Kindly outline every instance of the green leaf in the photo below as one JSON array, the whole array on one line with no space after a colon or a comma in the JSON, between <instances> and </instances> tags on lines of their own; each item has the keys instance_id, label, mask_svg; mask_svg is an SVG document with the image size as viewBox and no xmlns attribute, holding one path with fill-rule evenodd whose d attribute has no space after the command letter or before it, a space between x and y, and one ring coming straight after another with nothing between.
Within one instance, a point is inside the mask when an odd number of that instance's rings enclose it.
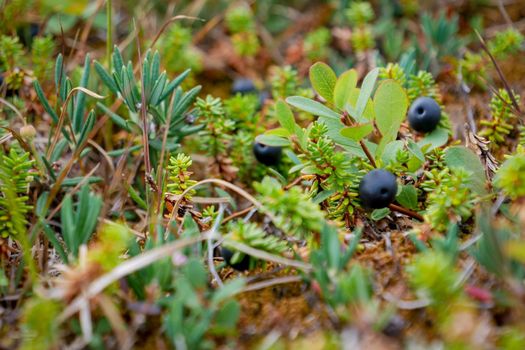
<instances>
[{"instance_id":1,"label":"green leaf","mask_svg":"<svg viewBox=\"0 0 525 350\"><path fill-rule=\"evenodd\" d=\"M407 148L410 154L410 158L408 162L407 163L408 170L414 172L418 170L422 165L425 161L425 158L423 153L419 146L414 142L412 140L408 140L407 144Z\"/></svg>"},{"instance_id":2,"label":"green leaf","mask_svg":"<svg viewBox=\"0 0 525 350\"><path fill-rule=\"evenodd\" d=\"M97 101L97 107L110 117L113 122L123 129L129 132L133 131L124 118L121 117L117 114L112 111L107 107L101 103Z\"/></svg>"},{"instance_id":3,"label":"green leaf","mask_svg":"<svg viewBox=\"0 0 525 350\"><path fill-rule=\"evenodd\" d=\"M330 197L335 193L335 190L324 190L320 192L313 198L312 197L312 202L318 204L324 201Z\"/></svg>"},{"instance_id":4,"label":"green leaf","mask_svg":"<svg viewBox=\"0 0 525 350\"><path fill-rule=\"evenodd\" d=\"M182 82L189 74L191 71L191 69L187 69L179 75L167 85L160 99L161 101L163 100L171 94Z\"/></svg>"},{"instance_id":5,"label":"green leaf","mask_svg":"<svg viewBox=\"0 0 525 350\"><path fill-rule=\"evenodd\" d=\"M191 259L184 265L183 269L187 277L188 275L189 282L191 283L192 287L197 289L205 287L207 282L207 272L202 264L199 260L195 259Z\"/></svg>"},{"instance_id":6,"label":"green leaf","mask_svg":"<svg viewBox=\"0 0 525 350\"><path fill-rule=\"evenodd\" d=\"M396 139L399 128L406 115L408 107L408 99L405 91L400 84L392 80L385 80L378 88L374 97L374 108L376 116L376 124L383 136L376 154L380 156L382 153L386 144Z\"/></svg>"},{"instance_id":7,"label":"green leaf","mask_svg":"<svg viewBox=\"0 0 525 350\"><path fill-rule=\"evenodd\" d=\"M337 79L336 75L332 69L326 64L322 62L318 62L311 66L309 72L309 76L312 86L317 93L327 101L331 104L333 101L334 94L334 90L336 83Z\"/></svg>"},{"instance_id":8,"label":"green leaf","mask_svg":"<svg viewBox=\"0 0 525 350\"><path fill-rule=\"evenodd\" d=\"M366 156L361 147L358 143L352 140L341 135L341 131L345 126L340 120L336 120L327 118L320 118L319 120L325 124L328 128L328 132L327 135L337 144L342 147L347 151L354 155L358 156L364 159Z\"/></svg>"},{"instance_id":9,"label":"green leaf","mask_svg":"<svg viewBox=\"0 0 525 350\"><path fill-rule=\"evenodd\" d=\"M279 136L284 138L288 138L289 135L290 137L290 133L287 129L283 128L280 127L280 128L271 129L266 131L264 134L265 135L274 135Z\"/></svg>"},{"instance_id":10,"label":"green leaf","mask_svg":"<svg viewBox=\"0 0 525 350\"><path fill-rule=\"evenodd\" d=\"M71 194L67 194L64 199L61 210L61 214L62 234L64 241L69 251L74 252L75 247L79 248L78 247L75 235L75 225L73 213L73 204Z\"/></svg>"},{"instance_id":11,"label":"green leaf","mask_svg":"<svg viewBox=\"0 0 525 350\"><path fill-rule=\"evenodd\" d=\"M382 209L377 209L373 210L370 216L371 219L375 221L378 221L384 218L391 213L389 208L380 208Z\"/></svg>"},{"instance_id":12,"label":"green leaf","mask_svg":"<svg viewBox=\"0 0 525 350\"><path fill-rule=\"evenodd\" d=\"M104 68L98 61L94 61L94 66L95 70L104 84L108 87L111 92L116 95L118 94L118 90L116 85L113 79L107 72Z\"/></svg>"},{"instance_id":13,"label":"green leaf","mask_svg":"<svg viewBox=\"0 0 525 350\"><path fill-rule=\"evenodd\" d=\"M486 194L486 180L485 169L478 156L471 150L463 146L454 146L449 148L445 152L444 159L447 166L451 168L463 168L471 173L470 181L470 189L479 194Z\"/></svg>"},{"instance_id":14,"label":"green leaf","mask_svg":"<svg viewBox=\"0 0 525 350\"><path fill-rule=\"evenodd\" d=\"M53 120L54 123L57 124L59 119L56 113L51 107L41 87L41 86L37 80L35 80L33 84L36 94L43 106L45 111L50 115Z\"/></svg>"},{"instance_id":15,"label":"green leaf","mask_svg":"<svg viewBox=\"0 0 525 350\"><path fill-rule=\"evenodd\" d=\"M89 133L90 133L94 126L95 122L95 113L92 109L88 115L87 119L83 126L77 141L77 147L78 147L83 144L83 143L87 138Z\"/></svg>"},{"instance_id":16,"label":"green leaf","mask_svg":"<svg viewBox=\"0 0 525 350\"><path fill-rule=\"evenodd\" d=\"M373 102L370 98L367 102L365 109L360 117L355 117L355 106L360 95L360 88L353 88L349 93L348 99L345 105L345 109L356 122L360 123L364 123L374 120L375 116Z\"/></svg>"},{"instance_id":17,"label":"green leaf","mask_svg":"<svg viewBox=\"0 0 525 350\"><path fill-rule=\"evenodd\" d=\"M69 259L63 248L61 244L57 238L55 232L50 228L48 224L43 224L43 229L44 233L53 246L57 251L63 261L67 264ZM43 217L41 220L44 221Z\"/></svg>"},{"instance_id":18,"label":"green leaf","mask_svg":"<svg viewBox=\"0 0 525 350\"><path fill-rule=\"evenodd\" d=\"M408 107L408 98L402 86L393 80L386 80L380 84L374 97L374 108L376 115L376 123L378 128L383 135L387 134L391 134L394 130L396 134L399 128L406 115Z\"/></svg>"},{"instance_id":19,"label":"green leaf","mask_svg":"<svg viewBox=\"0 0 525 350\"><path fill-rule=\"evenodd\" d=\"M275 135L271 135L263 134L265 135L260 135L256 137L256 141L263 144L270 146L279 147L285 147L290 146L290 142L288 139L284 138Z\"/></svg>"},{"instance_id":20,"label":"green leaf","mask_svg":"<svg viewBox=\"0 0 525 350\"><path fill-rule=\"evenodd\" d=\"M443 128L437 128L428 134L416 144L426 153L430 152L432 150L442 146L446 144L448 140L449 136L448 131Z\"/></svg>"},{"instance_id":21,"label":"green leaf","mask_svg":"<svg viewBox=\"0 0 525 350\"><path fill-rule=\"evenodd\" d=\"M78 92L75 99L75 108L72 120L73 129L76 134L81 131L84 119L85 106L86 94L82 92ZM87 88L88 83L90 74L90 56L88 53L85 58L84 67L83 73L81 79L79 87Z\"/></svg>"},{"instance_id":22,"label":"green leaf","mask_svg":"<svg viewBox=\"0 0 525 350\"><path fill-rule=\"evenodd\" d=\"M353 116L359 120L363 114L367 104L371 96L379 73L379 69L375 68L366 75L363 81L361 88L360 94L356 104L356 115Z\"/></svg>"},{"instance_id":23,"label":"green leaf","mask_svg":"<svg viewBox=\"0 0 525 350\"><path fill-rule=\"evenodd\" d=\"M342 136L346 137L354 141L358 142L362 139L370 134L373 130L374 129L373 124L369 123L369 124L360 125L351 127L347 127L343 128L340 132Z\"/></svg>"},{"instance_id":24,"label":"green leaf","mask_svg":"<svg viewBox=\"0 0 525 350\"><path fill-rule=\"evenodd\" d=\"M289 104L299 109L320 117L323 117L334 120L340 120L340 115L322 104L313 100L300 96L287 97L286 102Z\"/></svg>"},{"instance_id":25,"label":"green leaf","mask_svg":"<svg viewBox=\"0 0 525 350\"><path fill-rule=\"evenodd\" d=\"M280 100L276 102L275 108L275 112L278 120L282 127L286 129L290 134L294 134L296 125L293 114L291 110L287 104L284 101Z\"/></svg>"},{"instance_id":26,"label":"green leaf","mask_svg":"<svg viewBox=\"0 0 525 350\"><path fill-rule=\"evenodd\" d=\"M344 109L346 103L348 103L352 90L355 89L357 82L357 72L354 68L343 73L337 80L334 90L334 105L339 109Z\"/></svg>"},{"instance_id":27,"label":"green leaf","mask_svg":"<svg viewBox=\"0 0 525 350\"><path fill-rule=\"evenodd\" d=\"M234 329L238 321L240 314L241 310L240 306L238 302L234 300L230 300L224 304L218 311L215 317L215 322L220 331L224 331L225 332L230 329Z\"/></svg>"},{"instance_id":28,"label":"green leaf","mask_svg":"<svg viewBox=\"0 0 525 350\"><path fill-rule=\"evenodd\" d=\"M114 45L114 50L112 55L113 65L113 69L118 72L124 65L122 56L120 52L120 50L117 45Z\"/></svg>"},{"instance_id":29,"label":"green leaf","mask_svg":"<svg viewBox=\"0 0 525 350\"><path fill-rule=\"evenodd\" d=\"M63 58L62 54L58 54L55 64L55 85L57 89L58 89L61 84L64 80L63 63Z\"/></svg>"},{"instance_id":30,"label":"green leaf","mask_svg":"<svg viewBox=\"0 0 525 350\"><path fill-rule=\"evenodd\" d=\"M391 163L396 163L396 156L398 152L404 148L404 142L400 140L395 140L385 145L385 149L381 156L382 163L386 166L390 164Z\"/></svg>"},{"instance_id":31,"label":"green leaf","mask_svg":"<svg viewBox=\"0 0 525 350\"><path fill-rule=\"evenodd\" d=\"M223 301L224 301L241 291L245 284L245 278L236 278L236 279L226 282L222 287L218 288L216 292L213 294L211 302L214 305L216 305Z\"/></svg>"},{"instance_id":32,"label":"green leaf","mask_svg":"<svg viewBox=\"0 0 525 350\"><path fill-rule=\"evenodd\" d=\"M400 204L404 207L413 210L417 210L418 208L418 203L417 192L416 188L412 185L403 185L400 192L397 196L396 199L399 204Z\"/></svg>"}]
</instances>

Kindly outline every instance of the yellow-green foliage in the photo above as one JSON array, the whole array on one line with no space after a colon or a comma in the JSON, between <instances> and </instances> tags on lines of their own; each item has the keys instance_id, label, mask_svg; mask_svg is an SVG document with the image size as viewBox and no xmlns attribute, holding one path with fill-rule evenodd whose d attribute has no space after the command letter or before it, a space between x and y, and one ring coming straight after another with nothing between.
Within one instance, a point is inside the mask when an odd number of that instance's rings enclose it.
<instances>
[{"instance_id":1,"label":"yellow-green foliage","mask_svg":"<svg viewBox=\"0 0 525 350\"><path fill-rule=\"evenodd\" d=\"M276 219L275 225L279 227L286 234L291 234L303 237L309 237L312 232L319 232L325 219L323 214L318 205L309 200L307 195L301 191L299 187L293 187L286 191L281 186L276 179L265 177L261 183L254 183L254 188L259 194L258 198L263 204L263 211L272 214Z\"/></svg>"},{"instance_id":2,"label":"yellow-green foliage","mask_svg":"<svg viewBox=\"0 0 525 350\"><path fill-rule=\"evenodd\" d=\"M29 198L27 194L32 177L29 171L32 167L33 161L29 159L29 153L19 154L12 147L8 155L4 154L0 155L0 235L3 237L19 234L25 234L19 230L23 230L27 224L26 216L33 207L27 204Z\"/></svg>"},{"instance_id":3,"label":"yellow-green foliage","mask_svg":"<svg viewBox=\"0 0 525 350\"><path fill-rule=\"evenodd\" d=\"M24 53L23 46L19 41L19 37L14 37L3 35L0 38L0 68L6 71L10 71L21 64Z\"/></svg>"},{"instance_id":4,"label":"yellow-green foliage","mask_svg":"<svg viewBox=\"0 0 525 350\"><path fill-rule=\"evenodd\" d=\"M49 36L45 37L38 37L34 39L32 46L32 53L33 69L34 75L39 81L43 81L48 78L53 70L54 63L53 59L53 55L55 46L52 37Z\"/></svg>"},{"instance_id":5,"label":"yellow-green foliage","mask_svg":"<svg viewBox=\"0 0 525 350\"><path fill-rule=\"evenodd\" d=\"M99 231L98 236L98 242L89 250L88 259L92 262L98 263L104 272L109 271L118 265L122 261L121 256L127 248L129 240L132 238L130 230L125 225L112 222L108 222L103 225Z\"/></svg>"},{"instance_id":6,"label":"yellow-green foliage","mask_svg":"<svg viewBox=\"0 0 525 350\"><path fill-rule=\"evenodd\" d=\"M374 47L374 38L372 28L369 24L374 18L374 14L373 9L370 3L366 1L354 1L349 6L345 13L345 14L352 29L351 43L355 52L363 52Z\"/></svg>"},{"instance_id":7,"label":"yellow-green foliage","mask_svg":"<svg viewBox=\"0 0 525 350\"><path fill-rule=\"evenodd\" d=\"M479 53L475 53L470 51L466 51L465 55L459 62L462 78L467 84L475 86L482 89L485 89L487 84L487 63L483 56Z\"/></svg>"},{"instance_id":8,"label":"yellow-green foliage","mask_svg":"<svg viewBox=\"0 0 525 350\"><path fill-rule=\"evenodd\" d=\"M226 25L228 29L232 34L231 39L235 50L239 55L248 57L253 56L258 52L260 46L258 37L257 36L255 23L252 12L250 7L244 3L240 3L242 4L233 8L226 13Z\"/></svg>"},{"instance_id":9,"label":"yellow-green foliage","mask_svg":"<svg viewBox=\"0 0 525 350\"><path fill-rule=\"evenodd\" d=\"M347 18L349 22L352 27L360 26L366 24L370 22L374 19L374 12L372 7L370 3L366 1L352 1L345 13Z\"/></svg>"},{"instance_id":10,"label":"yellow-green foliage","mask_svg":"<svg viewBox=\"0 0 525 350\"><path fill-rule=\"evenodd\" d=\"M388 63L386 67L381 67L379 73L379 77L383 79L390 79L394 80L400 84L400 85L404 86L406 82L406 75L404 71L398 63Z\"/></svg>"},{"instance_id":11,"label":"yellow-green foliage","mask_svg":"<svg viewBox=\"0 0 525 350\"><path fill-rule=\"evenodd\" d=\"M421 70L415 75L411 75L408 84L408 88L407 92L410 102L414 101L416 98L424 96L434 98L441 106L442 98L439 92L439 89L431 73Z\"/></svg>"},{"instance_id":12,"label":"yellow-green foliage","mask_svg":"<svg viewBox=\"0 0 525 350\"><path fill-rule=\"evenodd\" d=\"M285 241L275 236L269 235L255 223L246 223L242 221L236 221L228 225L228 233L225 237L224 245L228 247L228 241L239 242L259 250L263 250L275 254L279 254L283 252L287 249L287 245ZM232 262L236 263L242 260L243 254L240 252L236 252L232 258Z\"/></svg>"},{"instance_id":13,"label":"yellow-green foliage","mask_svg":"<svg viewBox=\"0 0 525 350\"><path fill-rule=\"evenodd\" d=\"M43 350L52 349L58 338L58 324L57 320L60 310L60 306L56 301L45 299L38 297L34 297L25 303L22 313L22 328L23 340L20 349L25 350Z\"/></svg>"},{"instance_id":14,"label":"yellow-green foliage","mask_svg":"<svg viewBox=\"0 0 525 350\"><path fill-rule=\"evenodd\" d=\"M444 306L450 303L461 295L461 289L459 284L458 286L459 274L455 269L453 263L449 257L438 251L432 250L419 255L412 264L407 267L410 282L420 296L427 299L436 307Z\"/></svg>"},{"instance_id":15,"label":"yellow-green foliage","mask_svg":"<svg viewBox=\"0 0 525 350\"><path fill-rule=\"evenodd\" d=\"M176 157L170 157L168 168L168 184L167 186L168 190L178 195L182 194L186 189L197 183L196 181L190 179L192 172L188 171L188 169L192 163L192 159L188 156L183 153L179 153ZM193 194L195 194L195 190L190 190L185 196L185 198L190 199Z\"/></svg>"},{"instance_id":16,"label":"yellow-green foliage","mask_svg":"<svg viewBox=\"0 0 525 350\"><path fill-rule=\"evenodd\" d=\"M468 219L472 216L475 199L475 195L468 186L470 179L470 174L462 168L446 168L441 171L434 170L425 172L425 174L428 179L424 187L426 191L430 192L427 198L427 208L425 218L433 228L439 231L445 231L450 221L457 222ZM429 183L434 183L434 186L429 186Z\"/></svg>"},{"instance_id":17,"label":"yellow-green foliage","mask_svg":"<svg viewBox=\"0 0 525 350\"><path fill-rule=\"evenodd\" d=\"M304 51L307 57L312 61L322 60L328 58L330 39L331 41L331 34L329 29L322 27L307 34L304 41Z\"/></svg>"},{"instance_id":18,"label":"yellow-green foliage","mask_svg":"<svg viewBox=\"0 0 525 350\"><path fill-rule=\"evenodd\" d=\"M192 70L192 74L199 73L202 69L202 55L192 44L192 34L190 29L175 22L164 35L160 44L160 51L162 55L165 68L169 73L174 74L182 73L184 71L189 68ZM189 85L192 84L191 79L184 82Z\"/></svg>"},{"instance_id":19,"label":"yellow-green foliage","mask_svg":"<svg viewBox=\"0 0 525 350\"><path fill-rule=\"evenodd\" d=\"M525 38L519 31L513 28L508 29L497 33L495 37L489 41L488 45L491 52L494 56L500 58L504 58L510 55L517 53L521 48Z\"/></svg>"},{"instance_id":20,"label":"yellow-green foliage","mask_svg":"<svg viewBox=\"0 0 525 350\"><path fill-rule=\"evenodd\" d=\"M485 137L494 144L503 144L507 142L507 136L511 133L514 128L513 123L515 119L515 116L512 110L512 104L511 99L508 93L505 89L499 89L498 94L492 97L490 105L492 117L490 120L481 120L480 125L484 127L480 132L481 136ZM516 93L514 95L518 103L520 98Z\"/></svg>"},{"instance_id":21,"label":"yellow-green foliage","mask_svg":"<svg viewBox=\"0 0 525 350\"><path fill-rule=\"evenodd\" d=\"M525 196L525 153L522 147L520 145L518 152L514 155L508 158L501 166L494 179L494 183L496 187L502 190L505 195L513 199L520 198Z\"/></svg>"}]
</instances>

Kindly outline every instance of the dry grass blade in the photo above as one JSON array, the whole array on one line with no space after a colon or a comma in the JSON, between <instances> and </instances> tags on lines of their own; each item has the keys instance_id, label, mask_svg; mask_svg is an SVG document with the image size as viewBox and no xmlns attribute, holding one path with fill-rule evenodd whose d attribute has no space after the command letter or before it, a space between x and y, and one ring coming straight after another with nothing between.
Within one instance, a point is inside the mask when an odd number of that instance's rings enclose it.
<instances>
[{"instance_id":1,"label":"dry grass blade","mask_svg":"<svg viewBox=\"0 0 525 350\"><path fill-rule=\"evenodd\" d=\"M256 249L242 243L233 241L228 241L228 245L235 249L244 253L260 259L270 261L288 266L297 268L306 272L312 271L312 265L301 261L288 259L283 257L268 253L268 252Z\"/></svg>"},{"instance_id":2,"label":"dry grass blade","mask_svg":"<svg viewBox=\"0 0 525 350\"><path fill-rule=\"evenodd\" d=\"M294 275L292 276L288 276L280 277L259 282L251 284L245 287L240 293L248 292L257 290L262 289L276 285L283 284L299 282L303 279L302 278L301 276Z\"/></svg>"},{"instance_id":3,"label":"dry grass blade","mask_svg":"<svg viewBox=\"0 0 525 350\"><path fill-rule=\"evenodd\" d=\"M99 99L103 99L106 97L97 94L88 89L81 87L76 87L71 90L63 103L58 123L56 129L56 133L46 155L49 158L57 144L61 134L61 132L66 114L67 106L71 98L78 92L82 92L94 98ZM70 124L71 135L74 140L74 133Z\"/></svg>"},{"instance_id":4,"label":"dry grass blade","mask_svg":"<svg viewBox=\"0 0 525 350\"><path fill-rule=\"evenodd\" d=\"M20 119L23 124L25 124L26 123L24 118L19 110L12 104L3 98L0 97L0 103L1 103L5 105L15 112L15 113Z\"/></svg>"},{"instance_id":5,"label":"dry grass blade","mask_svg":"<svg viewBox=\"0 0 525 350\"><path fill-rule=\"evenodd\" d=\"M18 132L17 132L11 128L7 127L4 127L0 126L0 128L4 129L10 132L10 133L19 143L22 148L27 152L31 153L31 148L25 141ZM7 136L6 139L7 141ZM1 141L4 142L6 141Z\"/></svg>"},{"instance_id":6,"label":"dry grass blade","mask_svg":"<svg viewBox=\"0 0 525 350\"><path fill-rule=\"evenodd\" d=\"M205 21L204 19L197 17L181 15L178 15L171 18L163 24L163 25L159 31L158 31L150 45L150 49L153 48L156 43L159 39L162 34L167 28L170 24L178 20L187 19L194 20Z\"/></svg>"},{"instance_id":7,"label":"dry grass blade","mask_svg":"<svg viewBox=\"0 0 525 350\"><path fill-rule=\"evenodd\" d=\"M480 41L482 49L486 52L494 66L510 98L515 109L521 114L521 110L519 105L513 92L508 82L504 76L502 71L494 57L491 53L486 44L486 43L478 31L474 31Z\"/></svg>"},{"instance_id":8,"label":"dry grass blade","mask_svg":"<svg viewBox=\"0 0 525 350\"><path fill-rule=\"evenodd\" d=\"M205 179L189 187L181 194L179 198L175 203L173 207L167 227L165 233L166 237L170 228L170 227L178 212L179 207L185 195L195 188L204 184L210 183L214 183L228 188L236 192L248 200L253 203L256 208L261 208L262 205L257 199L241 188L226 181L219 179ZM276 222L276 218L268 212L267 215L273 222Z\"/></svg>"},{"instance_id":9,"label":"dry grass blade","mask_svg":"<svg viewBox=\"0 0 525 350\"><path fill-rule=\"evenodd\" d=\"M177 241L146 252L142 254L125 261L109 272L93 281L83 294L74 299L64 310L58 318L59 322L63 322L76 313L80 311L85 302L99 294L108 286L122 278L132 273L150 265L155 262L171 255L175 252L185 247L208 239L208 235L202 235L198 237L187 239L181 239Z\"/></svg>"}]
</instances>

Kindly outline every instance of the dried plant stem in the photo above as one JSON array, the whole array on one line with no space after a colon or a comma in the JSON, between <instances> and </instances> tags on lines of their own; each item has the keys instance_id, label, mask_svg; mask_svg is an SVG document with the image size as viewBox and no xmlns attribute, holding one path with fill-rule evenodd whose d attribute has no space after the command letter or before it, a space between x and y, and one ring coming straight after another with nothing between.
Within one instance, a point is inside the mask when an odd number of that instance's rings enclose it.
<instances>
[{"instance_id":1,"label":"dried plant stem","mask_svg":"<svg viewBox=\"0 0 525 350\"><path fill-rule=\"evenodd\" d=\"M302 279L302 277L297 275L293 275L291 276L287 276L279 277L259 282L251 284L245 287L241 292L241 293L253 291L257 290L262 289L276 285L281 284L300 282Z\"/></svg>"},{"instance_id":2,"label":"dried plant stem","mask_svg":"<svg viewBox=\"0 0 525 350\"><path fill-rule=\"evenodd\" d=\"M234 213L227 217L222 221L223 224L231 220L248 213L252 210L256 208L253 205Z\"/></svg>"},{"instance_id":3,"label":"dried plant stem","mask_svg":"<svg viewBox=\"0 0 525 350\"><path fill-rule=\"evenodd\" d=\"M222 203L219 207L218 215L212 227L206 234L208 236L207 247L207 253L208 266L211 274L216 281L218 285L222 287L223 285L222 281L220 277L215 268L214 261L213 251L214 247L213 246L213 242L214 238L220 238L220 233L218 229L221 223L225 208Z\"/></svg>"},{"instance_id":4,"label":"dried plant stem","mask_svg":"<svg viewBox=\"0 0 525 350\"><path fill-rule=\"evenodd\" d=\"M396 211L411 217L420 221L424 221L424 217L419 214L418 213L403 207L395 204L391 204L387 207L390 209L394 211Z\"/></svg>"},{"instance_id":5,"label":"dried plant stem","mask_svg":"<svg viewBox=\"0 0 525 350\"><path fill-rule=\"evenodd\" d=\"M513 92L509 84L505 78L502 71L494 57L488 48L485 42L485 41L479 33L478 31L475 31L477 35L481 45L482 49L486 52L494 66L508 94L515 109L521 114L521 110Z\"/></svg>"},{"instance_id":6,"label":"dried plant stem","mask_svg":"<svg viewBox=\"0 0 525 350\"><path fill-rule=\"evenodd\" d=\"M183 248L208 239L208 235L202 235L198 237L185 239L180 239L176 241L148 251L123 262L112 270L93 281L84 291L69 304L59 316L57 320L59 323L63 322L81 309L85 302L103 291L107 287L118 280L155 262L171 255L175 252Z\"/></svg>"}]
</instances>

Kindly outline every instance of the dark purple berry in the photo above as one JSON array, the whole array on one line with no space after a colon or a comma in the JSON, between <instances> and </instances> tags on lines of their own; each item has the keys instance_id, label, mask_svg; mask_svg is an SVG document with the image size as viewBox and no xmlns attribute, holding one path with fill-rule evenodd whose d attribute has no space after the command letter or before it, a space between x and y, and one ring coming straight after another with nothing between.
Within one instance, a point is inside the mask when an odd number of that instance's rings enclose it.
<instances>
[{"instance_id":1,"label":"dark purple berry","mask_svg":"<svg viewBox=\"0 0 525 350\"><path fill-rule=\"evenodd\" d=\"M229 249L222 246L220 250L221 251L221 255L224 259L225 262L230 266L236 270L240 271L244 271L249 270L250 266L250 256L246 255L243 255L242 259L238 262L236 263L232 263L231 261L235 252L234 252Z\"/></svg>"},{"instance_id":2,"label":"dark purple berry","mask_svg":"<svg viewBox=\"0 0 525 350\"><path fill-rule=\"evenodd\" d=\"M397 193L397 183L395 175L394 175L388 171L381 169L377 169L371 171L362 178L359 187L359 196L365 208L377 209L386 207L393 202Z\"/></svg>"},{"instance_id":3,"label":"dark purple berry","mask_svg":"<svg viewBox=\"0 0 525 350\"><path fill-rule=\"evenodd\" d=\"M433 131L439 123L441 116L441 109L438 103L433 99L429 97L420 97L415 100L412 104L408 112L408 120L411 127L415 130L419 132L426 133Z\"/></svg>"},{"instance_id":4,"label":"dark purple berry","mask_svg":"<svg viewBox=\"0 0 525 350\"><path fill-rule=\"evenodd\" d=\"M234 80L231 90L232 94L234 94L234 95L238 93L243 94L256 93L257 89L254 84L253 81L247 78L239 78Z\"/></svg>"},{"instance_id":5,"label":"dark purple berry","mask_svg":"<svg viewBox=\"0 0 525 350\"><path fill-rule=\"evenodd\" d=\"M282 156L282 147L269 146L258 142L254 142L253 151L254 155L258 162L268 166L273 166L278 165L280 161Z\"/></svg>"}]
</instances>

